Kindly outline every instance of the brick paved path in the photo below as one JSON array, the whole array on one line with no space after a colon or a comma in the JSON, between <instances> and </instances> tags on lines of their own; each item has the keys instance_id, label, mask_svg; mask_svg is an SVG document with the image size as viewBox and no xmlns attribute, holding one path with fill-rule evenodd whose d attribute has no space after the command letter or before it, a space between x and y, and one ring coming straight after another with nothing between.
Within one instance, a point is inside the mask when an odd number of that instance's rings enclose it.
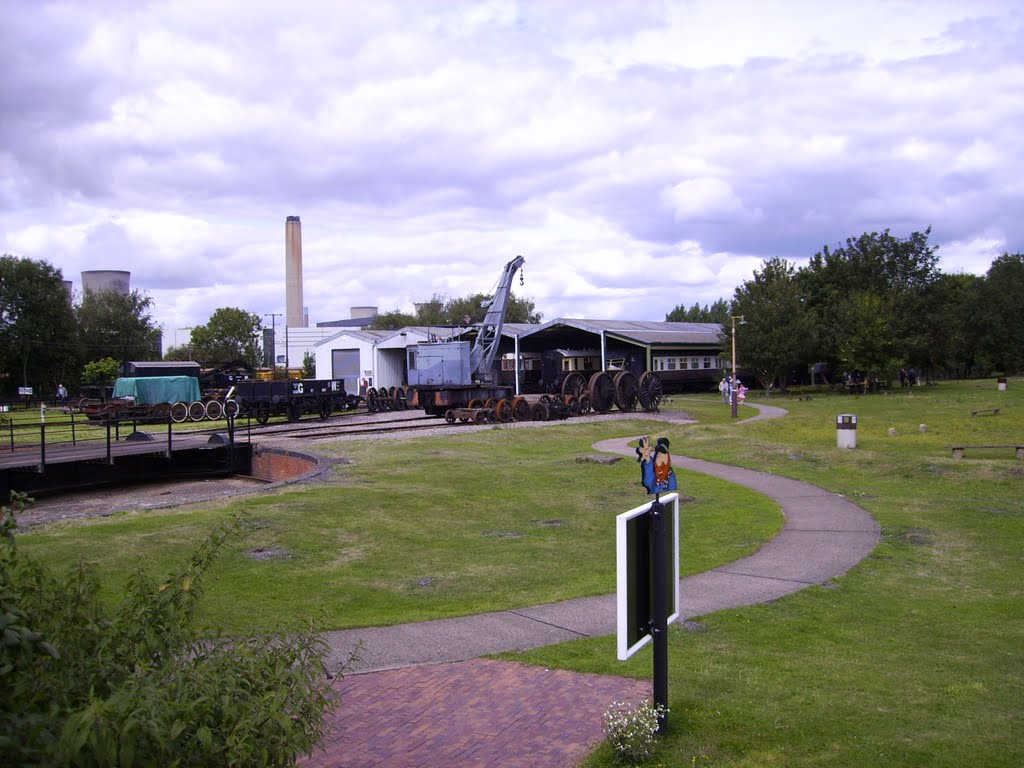
<instances>
[{"instance_id":1,"label":"brick paved path","mask_svg":"<svg viewBox=\"0 0 1024 768\"><path fill-rule=\"evenodd\" d=\"M650 683L621 677L573 673L496 660L476 659L468 661L412 667L350 676L337 684L343 699L331 722L337 733L301 765L310 768L566 768L578 764L603 738L600 716L614 700L637 704L650 699Z\"/></svg>"}]
</instances>

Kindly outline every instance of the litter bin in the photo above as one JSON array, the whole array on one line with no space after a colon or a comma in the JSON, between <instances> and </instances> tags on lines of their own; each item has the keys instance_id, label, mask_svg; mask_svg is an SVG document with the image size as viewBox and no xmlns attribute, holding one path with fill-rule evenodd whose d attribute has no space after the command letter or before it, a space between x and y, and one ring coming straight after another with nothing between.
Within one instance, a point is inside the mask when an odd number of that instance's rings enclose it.
<instances>
[{"instance_id":1,"label":"litter bin","mask_svg":"<svg viewBox=\"0 0 1024 768\"><path fill-rule=\"evenodd\" d=\"M997 391L1005 391L1007 388L1007 377L997 377Z\"/></svg>"},{"instance_id":2,"label":"litter bin","mask_svg":"<svg viewBox=\"0 0 1024 768\"><path fill-rule=\"evenodd\" d=\"M856 415L850 414L840 414L837 418L837 448L856 448L857 431L857 419Z\"/></svg>"}]
</instances>

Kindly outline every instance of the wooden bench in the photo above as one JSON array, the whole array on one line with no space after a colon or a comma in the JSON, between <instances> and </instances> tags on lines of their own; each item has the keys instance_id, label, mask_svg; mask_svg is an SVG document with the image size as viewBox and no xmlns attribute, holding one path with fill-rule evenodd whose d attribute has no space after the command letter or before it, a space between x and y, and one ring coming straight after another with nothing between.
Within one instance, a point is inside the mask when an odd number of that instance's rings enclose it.
<instances>
[{"instance_id":1,"label":"wooden bench","mask_svg":"<svg viewBox=\"0 0 1024 768\"><path fill-rule=\"evenodd\" d=\"M962 460L967 449L977 450L984 449L1014 449L1016 454L1016 459L1024 459L1024 445L954 445L945 447L951 449L953 458Z\"/></svg>"},{"instance_id":2,"label":"wooden bench","mask_svg":"<svg viewBox=\"0 0 1024 768\"><path fill-rule=\"evenodd\" d=\"M982 409L971 411L971 416L974 417L980 414L984 414L989 413L989 414L998 415L1001 409L997 407L995 408Z\"/></svg>"}]
</instances>

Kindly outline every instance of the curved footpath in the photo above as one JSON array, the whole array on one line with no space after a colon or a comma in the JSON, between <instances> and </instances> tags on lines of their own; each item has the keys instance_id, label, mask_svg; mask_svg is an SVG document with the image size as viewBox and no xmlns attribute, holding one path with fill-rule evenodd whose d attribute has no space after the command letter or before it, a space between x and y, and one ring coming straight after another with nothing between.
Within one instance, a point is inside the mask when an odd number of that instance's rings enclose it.
<instances>
[{"instance_id":1,"label":"curved footpath","mask_svg":"<svg viewBox=\"0 0 1024 768\"><path fill-rule=\"evenodd\" d=\"M613 700L641 701L649 696L649 683L607 676L581 675L477 658L484 655L532 648L578 638L609 635L616 632L616 596L612 594L466 617L327 633L332 665L342 662L358 647L358 659L339 686L344 702L333 719L340 733L304 764L313 766L463 766L482 765L562 767L575 764L601 738L600 715ZM673 455L674 465L748 487L779 502L786 520L782 531L752 555L680 581L680 619L691 618L718 610L766 602L841 575L869 554L880 539L880 525L865 511L841 496L801 482L746 469ZM628 437L602 441L593 446L600 451L635 456ZM784 416L787 411L773 406L753 405L760 413L747 421Z\"/></svg>"}]
</instances>

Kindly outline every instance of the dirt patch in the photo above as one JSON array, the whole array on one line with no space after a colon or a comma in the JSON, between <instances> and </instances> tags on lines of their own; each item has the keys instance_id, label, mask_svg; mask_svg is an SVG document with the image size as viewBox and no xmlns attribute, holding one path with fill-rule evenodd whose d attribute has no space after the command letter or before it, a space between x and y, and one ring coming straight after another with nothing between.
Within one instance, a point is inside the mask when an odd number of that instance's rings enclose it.
<instances>
[{"instance_id":1,"label":"dirt patch","mask_svg":"<svg viewBox=\"0 0 1024 768\"><path fill-rule=\"evenodd\" d=\"M231 497L268 487L265 482L248 478L235 477L231 478L170 482L94 489L40 498L18 515L19 527L30 527L64 521L108 516L129 511L158 509Z\"/></svg>"}]
</instances>

